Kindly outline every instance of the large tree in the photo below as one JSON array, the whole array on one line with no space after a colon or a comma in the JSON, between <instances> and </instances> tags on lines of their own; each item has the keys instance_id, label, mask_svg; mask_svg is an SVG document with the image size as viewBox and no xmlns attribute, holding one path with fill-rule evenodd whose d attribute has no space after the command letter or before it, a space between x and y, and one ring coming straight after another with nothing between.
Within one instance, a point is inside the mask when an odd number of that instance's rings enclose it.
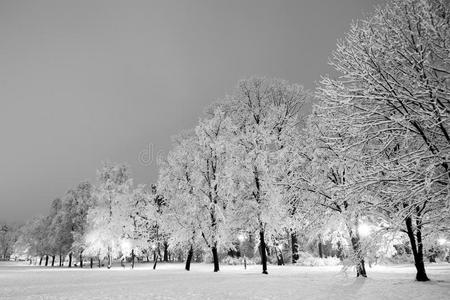
<instances>
[{"instance_id":1,"label":"large tree","mask_svg":"<svg viewBox=\"0 0 450 300\"><path fill-rule=\"evenodd\" d=\"M196 137L193 132L190 133L186 132L175 137L173 143L173 148L169 153L166 160L160 162L160 168L158 184L158 188L166 200L167 207L163 216L163 223L167 231L171 232L169 241L172 247L183 248L188 248L187 253L185 269L189 271L192 258L195 247L200 244L201 234L200 213L200 209L198 195L194 191L194 187L193 177L195 173L194 151L197 151Z\"/></svg>"},{"instance_id":2,"label":"large tree","mask_svg":"<svg viewBox=\"0 0 450 300\"><path fill-rule=\"evenodd\" d=\"M359 153L359 158L367 171L360 181L359 190L371 191L375 204L394 225L398 219L403 220L410 241L417 271L416 280L428 281L423 262L423 245L422 236L425 225L440 224L443 216L435 213L448 204L450 138L449 134L450 96L450 13L448 4L442 0L393 0L384 7L378 8L373 15L354 23L344 39L333 54L331 64L341 74L336 80L325 76L319 88L323 108L334 111L336 118L327 120L340 132L338 147L343 154L351 150Z\"/></svg>"},{"instance_id":3,"label":"large tree","mask_svg":"<svg viewBox=\"0 0 450 300\"><path fill-rule=\"evenodd\" d=\"M74 189L70 190L66 193L64 207L71 224L71 233L73 241L72 245L72 249L74 252L79 254L79 261L80 267L83 267L83 252L86 247L85 239L85 235L87 228L87 216L90 208L92 208L95 204L95 199L92 194L93 192L93 187L91 183L87 181L84 181L77 185Z\"/></svg>"},{"instance_id":4,"label":"large tree","mask_svg":"<svg viewBox=\"0 0 450 300\"><path fill-rule=\"evenodd\" d=\"M240 198L241 211L245 211L250 224L246 225L258 234L259 238L261 258L263 273L267 275L267 238L282 227L282 221L287 208L282 199L283 190L277 183L279 173L277 160L282 159L286 145L291 142L292 132L297 130L298 112L307 99L307 95L301 86L275 79L255 78L249 78L240 82L235 93L228 98L228 108L236 130L233 143L240 149L234 163L238 165L238 176L246 186L242 189L243 193Z\"/></svg>"},{"instance_id":5,"label":"large tree","mask_svg":"<svg viewBox=\"0 0 450 300\"><path fill-rule=\"evenodd\" d=\"M124 225L130 222L129 209L128 211L132 190L132 181L128 166L123 164L104 163L102 167L97 173L98 184L92 195L95 197L96 206L89 210L87 217L88 227L85 237L86 238L87 252L91 255L98 255L100 259L102 256L106 255L108 260L108 268L110 268L112 263L113 258L119 255L123 244L123 240L125 236Z\"/></svg>"}]
</instances>

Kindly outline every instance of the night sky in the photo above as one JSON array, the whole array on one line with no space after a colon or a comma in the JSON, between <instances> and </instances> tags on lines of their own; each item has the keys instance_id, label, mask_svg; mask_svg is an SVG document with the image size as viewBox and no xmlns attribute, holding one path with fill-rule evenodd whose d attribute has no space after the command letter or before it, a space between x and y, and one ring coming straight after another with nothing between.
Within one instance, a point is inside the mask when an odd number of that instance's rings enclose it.
<instances>
[{"instance_id":1,"label":"night sky","mask_svg":"<svg viewBox=\"0 0 450 300\"><path fill-rule=\"evenodd\" d=\"M195 126L205 106L232 91L238 80L253 75L284 78L313 90L321 74L329 73L328 58L338 39L343 37L351 22L372 11L374 6L385 1L353 0L265 1L258 0L210 1L0 1L0 221L22 221L34 215L47 213L51 201L83 180L95 180L96 170L104 160L129 163L136 183L152 183L158 179L156 161L144 151L165 154L170 147L171 136L183 129ZM145 163L140 162L141 153Z\"/></svg>"}]
</instances>

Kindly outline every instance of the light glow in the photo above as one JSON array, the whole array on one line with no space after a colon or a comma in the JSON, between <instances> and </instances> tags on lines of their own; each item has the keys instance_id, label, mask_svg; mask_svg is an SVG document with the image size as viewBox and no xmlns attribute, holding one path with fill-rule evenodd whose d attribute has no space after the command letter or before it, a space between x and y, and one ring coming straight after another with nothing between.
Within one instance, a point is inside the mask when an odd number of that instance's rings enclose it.
<instances>
[{"instance_id":1,"label":"light glow","mask_svg":"<svg viewBox=\"0 0 450 300\"><path fill-rule=\"evenodd\" d=\"M238 239L241 243L242 242L245 240L245 235L241 233L241 234L238 235Z\"/></svg>"},{"instance_id":2,"label":"light glow","mask_svg":"<svg viewBox=\"0 0 450 300\"><path fill-rule=\"evenodd\" d=\"M365 237L369 235L371 231L371 230L370 226L364 223L360 224L358 228L358 233L359 231L360 236Z\"/></svg>"}]
</instances>

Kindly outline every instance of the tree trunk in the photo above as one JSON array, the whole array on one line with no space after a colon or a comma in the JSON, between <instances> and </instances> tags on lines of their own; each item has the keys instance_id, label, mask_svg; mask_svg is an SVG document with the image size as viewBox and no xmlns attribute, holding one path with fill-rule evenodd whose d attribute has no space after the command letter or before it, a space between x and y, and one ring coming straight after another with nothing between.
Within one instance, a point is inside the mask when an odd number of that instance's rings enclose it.
<instances>
[{"instance_id":1,"label":"tree trunk","mask_svg":"<svg viewBox=\"0 0 450 300\"><path fill-rule=\"evenodd\" d=\"M361 242L358 231L358 218L356 218L356 222L354 225L356 229L354 232L352 228L349 224L347 224L347 228L351 241L355 263L356 265L357 277L361 276L363 277L367 277L364 258L362 251Z\"/></svg>"},{"instance_id":2,"label":"tree trunk","mask_svg":"<svg viewBox=\"0 0 450 300\"><path fill-rule=\"evenodd\" d=\"M45 265L47 268L48 265L49 257L47 254L45 257Z\"/></svg>"},{"instance_id":3,"label":"tree trunk","mask_svg":"<svg viewBox=\"0 0 450 300\"><path fill-rule=\"evenodd\" d=\"M164 252L163 256L164 256L163 260L164 262L168 262L168 243L165 241L163 245L164 245Z\"/></svg>"},{"instance_id":4,"label":"tree trunk","mask_svg":"<svg viewBox=\"0 0 450 300\"><path fill-rule=\"evenodd\" d=\"M185 269L188 271L190 271L190 266L193 254L193 246L191 245L189 250L188 253L186 261Z\"/></svg>"},{"instance_id":5,"label":"tree trunk","mask_svg":"<svg viewBox=\"0 0 450 300\"><path fill-rule=\"evenodd\" d=\"M367 277L366 271L365 268L365 262L361 252L361 243L359 237L360 236L355 236L351 233L351 241L356 261L357 259L356 267L357 273L357 277L361 276L363 277Z\"/></svg>"},{"instance_id":6,"label":"tree trunk","mask_svg":"<svg viewBox=\"0 0 450 300\"><path fill-rule=\"evenodd\" d=\"M276 247L275 251L276 253L277 261L277 265L282 266L280 265L284 265L284 260L282 252L280 249Z\"/></svg>"},{"instance_id":7,"label":"tree trunk","mask_svg":"<svg viewBox=\"0 0 450 300\"><path fill-rule=\"evenodd\" d=\"M90 267L92 270L93 266L93 259L91 256L90 261Z\"/></svg>"},{"instance_id":8,"label":"tree trunk","mask_svg":"<svg viewBox=\"0 0 450 300\"><path fill-rule=\"evenodd\" d=\"M211 250L212 250L213 259L214 267L214 272L218 272L219 270L219 262L217 250L216 246L213 246Z\"/></svg>"},{"instance_id":9,"label":"tree trunk","mask_svg":"<svg viewBox=\"0 0 450 300\"><path fill-rule=\"evenodd\" d=\"M107 256L108 260L108 263L107 268L110 269L112 265L112 256L110 252L108 252L108 258Z\"/></svg>"},{"instance_id":10,"label":"tree trunk","mask_svg":"<svg viewBox=\"0 0 450 300\"><path fill-rule=\"evenodd\" d=\"M98 258L98 267L101 268L101 260L99 255Z\"/></svg>"},{"instance_id":11,"label":"tree trunk","mask_svg":"<svg viewBox=\"0 0 450 300\"><path fill-rule=\"evenodd\" d=\"M55 255L52 255L52 259L51 266L54 267L55 257Z\"/></svg>"},{"instance_id":12,"label":"tree trunk","mask_svg":"<svg viewBox=\"0 0 450 300\"><path fill-rule=\"evenodd\" d=\"M321 258L323 258L323 246L321 241L319 240L318 244L319 256Z\"/></svg>"},{"instance_id":13,"label":"tree trunk","mask_svg":"<svg viewBox=\"0 0 450 300\"><path fill-rule=\"evenodd\" d=\"M70 252L69 255L69 260L68 267L71 268L72 260L72 252Z\"/></svg>"},{"instance_id":14,"label":"tree trunk","mask_svg":"<svg viewBox=\"0 0 450 300\"><path fill-rule=\"evenodd\" d=\"M292 263L294 264L298 261L299 257L299 253L298 255L299 249L297 233L291 233L292 257Z\"/></svg>"},{"instance_id":15,"label":"tree trunk","mask_svg":"<svg viewBox=\"0 0 450 300\"><path fill-rule=\"evenodd\" d=\"M405 220L407 231L408 236L410 240L411 248L413 253L416 270L417 271L416 276L416 281L429 281L425 269L423 258L423 247L421 233L421 225L416 226L416 235L414 235L414 230L412 224L412 218L408 216ZM417 238L417 244L416 241L416 236Z\"/></svg>"},{"instance_id":16,"label":"tree trunk","mask_svg":"<svg viewBox=\"0 0 450 300\"><path fill-rule=\"evenodd\" d=\"M83 261L82 252L80 252L79 256L80 264L80 268L83 268Z\"/></svg>"},{"instance_id":17,"label":"tree trunk","mask_svg":"<svg viewBox=\"0 0 450 300\"><path fill-rule=\"evenodd\" d=\"M132 249L131 254L131 266L133 270L134 268L135 258L134 249Z\"/></svg>"},{"instance_id":18,"label":"tree trunk","mask_svg":"<svg viewBox=\"0 0 450 300\"><path fill-rule=\"evenodd\" d=\"M154 251L154 262L153 269L155 270L157 265L158 257L157 253L158 252Z\"/></svg>"},{"instance_id":19,"label":"tree trunk","mask_svg":"<svg viewBox=\"0 0 450 300\"><path fill-rule=\"evenodd\" d=\"M344 254L342 245L340 241L338 241L337 244L337 255L336 253L337 257L341 260L339 261L343 261L344 257Z\"/></svg>"},{"instance_id":20,"label":"tree trunk","mask_svg":"<svg viewBox=\"0 0 450 300\"><path fill-rule=\"evenodd\" d=\"M62 255L61 253L59 256L59 266L62 267L63 266Z\"/></svg>"},{"instance_id":21,"label":"tree trunk","mask_svg":"<svg viewBox=\"0 0 450 300\"><path fill-rule=\"evenodd\" d=\"M278 250L274 251L276 252L277 265L280 266L282 265L281 260L279 255Z\"/></svg>"},{"instance_id":22,"label":"tree trunk","mask_svg":"<svg viewBox=\"0 0 450 300\"><path fill-rule=\"evenodd\" d=\"M39 262L39 266L41 266L43 258L43 256L41 256Z\"/></svg>"},{"instance_id":23,"label":"tree trunk","mask_svg":"<svg viewBox=\"0 0 450 300\"><path fill-rule=\"evenodd\" d=\"M264 230L262 229L260 229L260 242L261 254L262 272L264 274L268 274L267 267L267 258L266 249L266 245L264 237Z\"/></svg>"}]
</instances>

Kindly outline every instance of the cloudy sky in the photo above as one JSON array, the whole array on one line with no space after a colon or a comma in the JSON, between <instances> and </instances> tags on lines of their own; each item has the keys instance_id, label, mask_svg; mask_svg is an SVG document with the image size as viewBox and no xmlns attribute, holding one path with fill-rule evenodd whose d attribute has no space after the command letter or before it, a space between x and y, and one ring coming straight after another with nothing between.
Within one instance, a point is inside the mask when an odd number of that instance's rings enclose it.
<instances>
[{"instance_id":1,"label":"cloudy sky","mask_svg":"<svg viewBox=\"0 0 450 300\"><path fill-rule=\"evenodd\" d=\"M82 180L95 180L95 171L104 160L129 163L136 183L151 183L157 180L157 167L154 160L144 154L145 163L140 162L139 154L166 152L170 147L170 137L181 130L195 126L205 106L231 92L238 80L255 74L286 79L312 89L322 74L330 72L327 60L338 38L342 38L352 20L371 12L375 4L382 4L383 0L316 0L280 1L244 0L222 1L42 1L0 0L0 221L22 221L34 215L46 213L51 201Z\"/></svg>"}]
</instances>

